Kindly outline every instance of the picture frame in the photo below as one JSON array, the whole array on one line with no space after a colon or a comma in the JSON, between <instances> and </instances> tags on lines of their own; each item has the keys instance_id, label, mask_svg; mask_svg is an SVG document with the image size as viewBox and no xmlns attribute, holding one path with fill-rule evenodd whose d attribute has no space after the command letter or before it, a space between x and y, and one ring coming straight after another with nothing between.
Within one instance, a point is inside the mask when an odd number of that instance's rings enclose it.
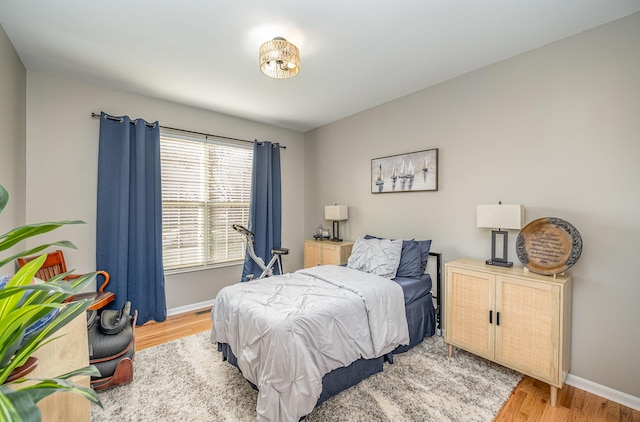
<instances>
[{"instance_id":1,"label":"picture frame","mask_svg":"<svg viewBox=\"0 0 640 422\"><path fill-rule=\"evenodd\" d=\"M386 193L430 191L438 191L438 149L435 148L426 150L371 159L371 194Z\"/></svg>"}]
</instances>

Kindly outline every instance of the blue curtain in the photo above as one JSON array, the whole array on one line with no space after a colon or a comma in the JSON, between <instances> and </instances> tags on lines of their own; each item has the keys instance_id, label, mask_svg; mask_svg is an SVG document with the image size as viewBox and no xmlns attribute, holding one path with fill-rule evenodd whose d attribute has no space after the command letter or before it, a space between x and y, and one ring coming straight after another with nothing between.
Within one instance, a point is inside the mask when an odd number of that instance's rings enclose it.
<instances>
[{"instance_id":1,"label":"blue curtain","mask_svg":"<svg viewBox=\"0 0 640 422\"><path fill-rule=\"evenodd\" d=\"M256 254L268 263L271 258L271 248L281 247L281 181L280 148L279 143L272 143L267 141L261 142L254 141L252 183L249 218L249 229L255 234L255 243L254 247ZM246 275L253 274L257 279L263 271L247 253L245 260L242 277L242 281L246 281ZM273 270L274 274L278 273L277 264Z\"/></svg>"},{"instance_id":2,"label":"blue curtain","mask_svg":"<svg viewBox=\"0 0 640 422\"><path fill-rule=\"evenodd\" d=\"M107 288L115 294L115 301L109 306L113 309L120 309L126 301L131 301L133 309L138 311L137 324L141 325L150 320L162 321L166 320L166 304L164 286L164 273L162 261L162 218L160 156L160 134L158 122L150 124L141 119L131 121L128 116L114 117L101 113L98 172L97 227L96 263L98 269L107 271L112 278Z\"/></svg>"}]
</instances>

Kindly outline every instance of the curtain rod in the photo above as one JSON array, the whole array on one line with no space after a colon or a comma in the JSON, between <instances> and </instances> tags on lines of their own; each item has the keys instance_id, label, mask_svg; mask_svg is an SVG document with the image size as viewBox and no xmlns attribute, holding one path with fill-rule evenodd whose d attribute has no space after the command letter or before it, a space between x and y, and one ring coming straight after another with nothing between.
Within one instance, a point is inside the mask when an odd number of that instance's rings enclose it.
<instances>
[{"instance_id":1,"label":"curtain rod","mask_svg":"<svg viewBox=\"0 0 640 422\"><path fill-rule=\"evenodd\" d=\"M163 129L174 130L194 134L206 136L216 137L217 138L238 141L245 142L253 144L254 141L250 141L248 140L218 135L201 132L182 129L165 126L160 125L159 127ZM120 120L121 118L104 113L107 118L114 120ZM92 112L91 115L94 118L100 118L101 114ZM278 145L282 149L286 149L286 146L282 145Z\"/></svg>"}]
</instances>

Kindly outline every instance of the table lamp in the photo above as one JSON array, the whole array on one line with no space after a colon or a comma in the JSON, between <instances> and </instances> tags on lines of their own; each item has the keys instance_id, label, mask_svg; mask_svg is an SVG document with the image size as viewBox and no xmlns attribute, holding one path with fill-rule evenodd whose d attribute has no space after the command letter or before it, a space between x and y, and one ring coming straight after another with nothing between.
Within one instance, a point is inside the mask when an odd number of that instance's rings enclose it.
<instances>
[{"instance_id":1,"label":"table lamp","mask_svg":"<svg viewBox=\"0 0 640 422\"><path fill-rule=\"evenodd\" d=\"M503 204L500 202L496 205L477 205L477 227L486 228L492 228L492 237L491 246L492 254L491 259L485 261L487 265L491 265L505 267L512 267L513 263L508 261L508 233L505 229L522 229L524 221L524 206L519 204ZM499 248L501 243L502 249L501 254Z\"/></svg>"},{"instance_id":2,"label":"table lamp","mask_svg":"<svg viewBox=\"0 0 640 422\"><path fill-rule=\"evenodd\" d=\"M333 220L333 236L330 241L338 242L343 240L339 236L339 221L343 221L348 220L348 205L333 205L325 206L325 220Z\"/></svg>"}]
</instances>

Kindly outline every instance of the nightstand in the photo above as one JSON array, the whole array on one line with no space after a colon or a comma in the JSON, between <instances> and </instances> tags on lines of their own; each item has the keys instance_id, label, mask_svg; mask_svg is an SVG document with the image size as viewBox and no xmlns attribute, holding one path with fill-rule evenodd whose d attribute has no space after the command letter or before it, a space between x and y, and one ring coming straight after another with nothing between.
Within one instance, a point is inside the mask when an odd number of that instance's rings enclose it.
<instances>
[{"instance_id":1,"label":"nightstand","mask_svg":"<svg viewBox=\"0 0 640 422\"><path fill-rule=\"evenodd\" d=\"M346 264L351 252L354 242L348 241L335 242L331 241L305 240L304 243L304 268L320 265L339 265Z\"/></svg>"},{"instance_id":2,"label":"nightstand","mask_svg":"<svg viewBox=\"0 0 640 422\"><path fill-rule=\"evenodd\" d=\"M484 261L469 259L459 259L445 264L445 341L449 346L450 357L455 346L550 384L551 406L556 406L558 389L562 388L570 367L572 280L570 274L554 277L525 272L522 268L504 268L486 265Z\"/></svg>"}]
</instances>

